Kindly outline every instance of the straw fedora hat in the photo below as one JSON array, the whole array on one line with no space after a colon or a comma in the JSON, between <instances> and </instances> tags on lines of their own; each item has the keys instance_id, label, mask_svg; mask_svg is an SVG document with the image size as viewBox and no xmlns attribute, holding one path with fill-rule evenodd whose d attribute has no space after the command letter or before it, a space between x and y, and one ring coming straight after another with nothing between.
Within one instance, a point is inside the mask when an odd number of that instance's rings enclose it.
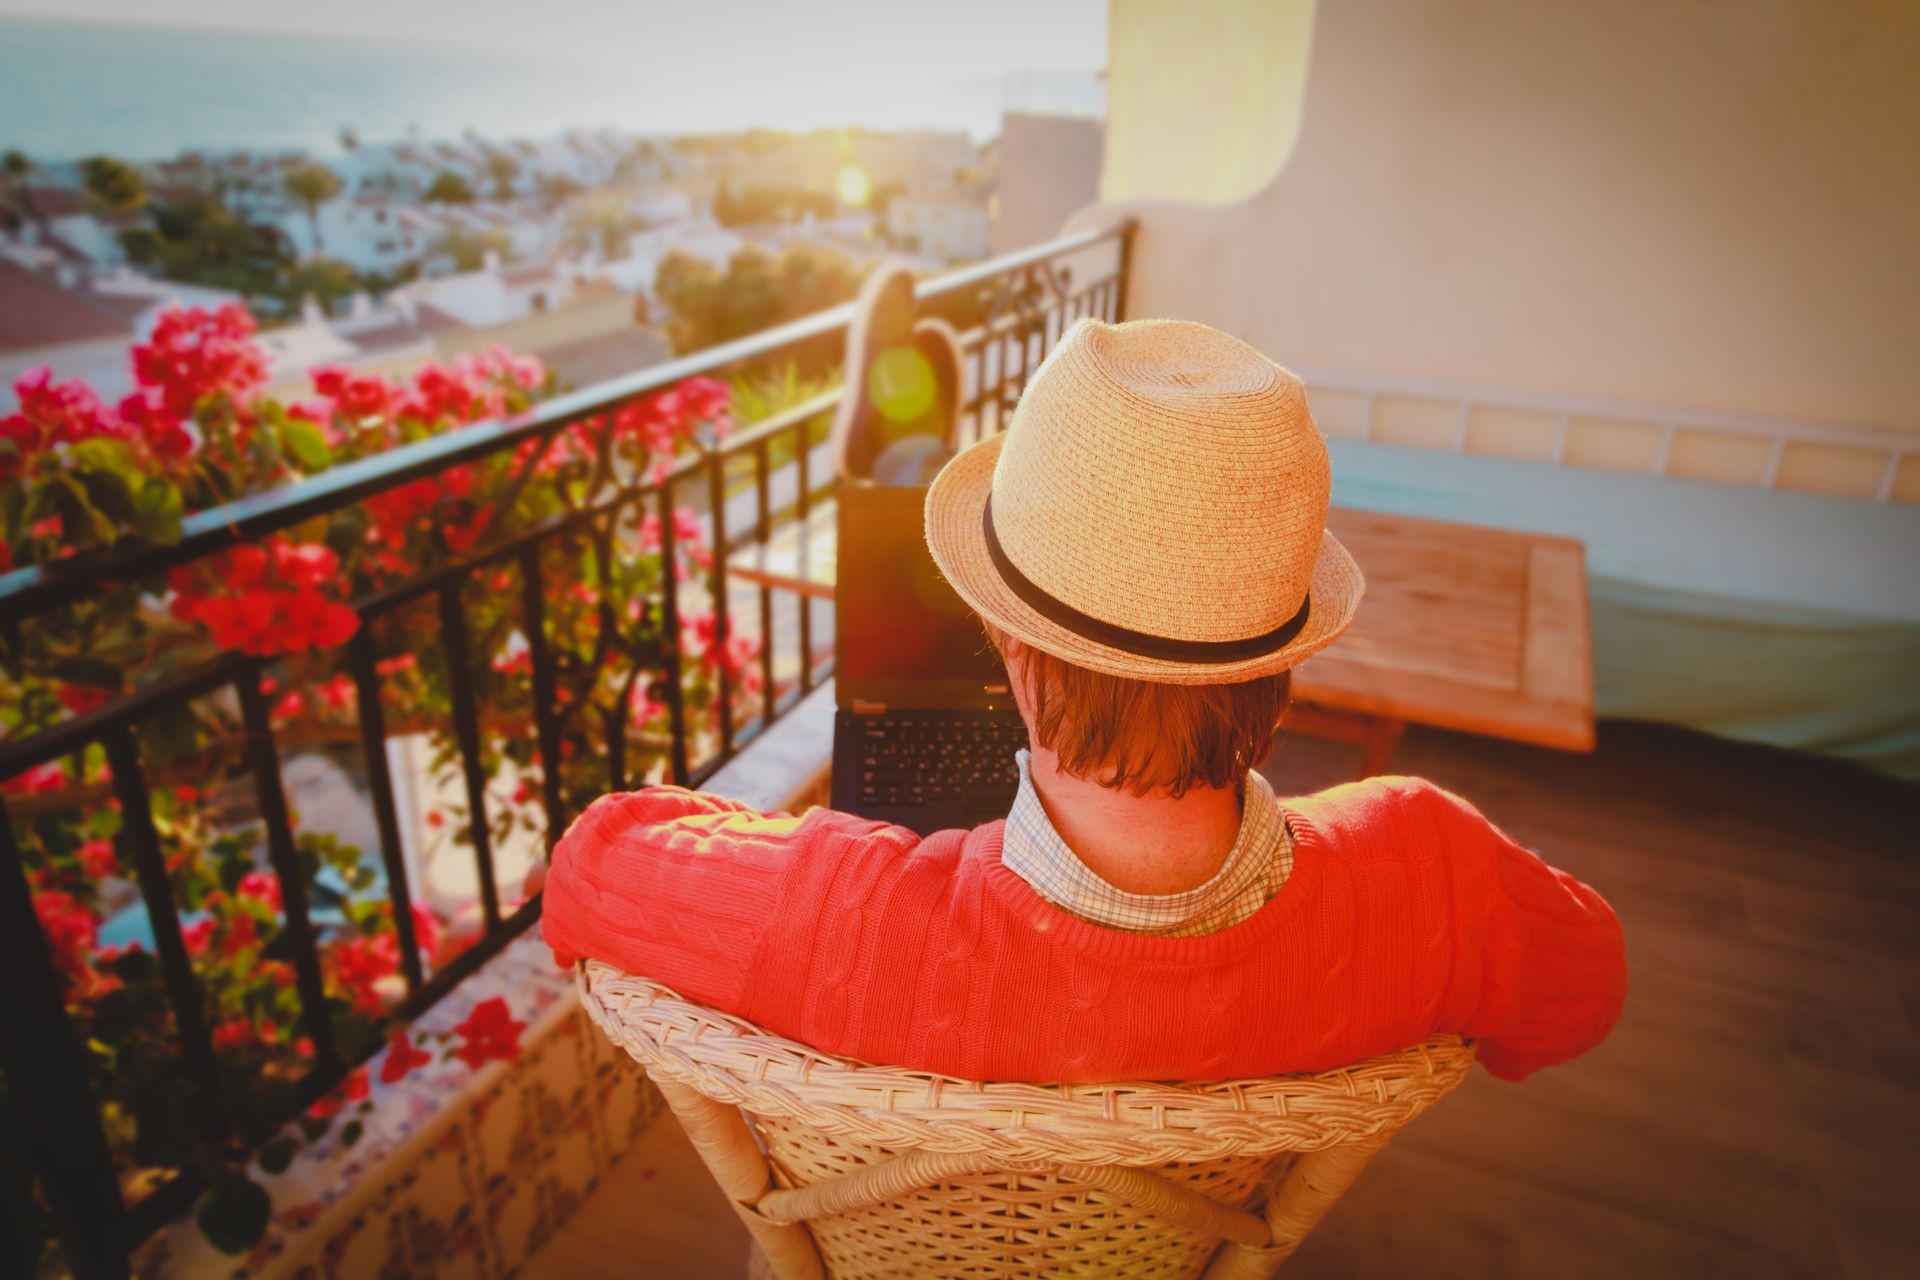
<instances>
[{"instance_id":1,"label":"straw fedora hat","mask_svg":"<svg viewBox=\"0 0 1920 1280\"><path fill-rule=\"evenodd\" d=\"M1150 319L1112 325L1088 319L1073 326L1034 373L1004 433L974 444L946 465L927 492L925 527L933 557L953 587L981 616L1020 641L1085 668L1136 680L1184 684L1235 683L1289 669L1333 641L1347 627L1363 591L1364 579L1349 553L1324 529L1331 485L1328 457L1298 379L1240 340L1200 323Z\"/></svg>"}]
</instances>

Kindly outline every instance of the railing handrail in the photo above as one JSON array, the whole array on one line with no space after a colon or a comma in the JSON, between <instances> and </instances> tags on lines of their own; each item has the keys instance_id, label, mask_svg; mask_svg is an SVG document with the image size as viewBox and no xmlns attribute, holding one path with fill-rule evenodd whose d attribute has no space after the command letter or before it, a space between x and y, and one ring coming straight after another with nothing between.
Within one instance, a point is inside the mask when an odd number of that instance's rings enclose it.
<instances>
[{"instance_id":1,"label":"railing handrail","mask_svg":"<svg viewBox=\"0 0 1920 1280\"><path fill-rule=\"evenodd\" d=\"M185 516L179 540L169 545L145 545L15 570L0 576L0 607L7 622L17 622L91 594L103 579L118 582L140 579L289 527L390 488L510 449L588 417L610 412L690 378L718 371L841 331L851 322L855 304L849 302L643 370L552 398L520 414L486 420L339 465L299 481ZM1133 222L1125 220L1065 236L916 283L916 298L923 301L947 296L1011 271L1098 245L1128 233Z\"/></svg>"}]
</instances>

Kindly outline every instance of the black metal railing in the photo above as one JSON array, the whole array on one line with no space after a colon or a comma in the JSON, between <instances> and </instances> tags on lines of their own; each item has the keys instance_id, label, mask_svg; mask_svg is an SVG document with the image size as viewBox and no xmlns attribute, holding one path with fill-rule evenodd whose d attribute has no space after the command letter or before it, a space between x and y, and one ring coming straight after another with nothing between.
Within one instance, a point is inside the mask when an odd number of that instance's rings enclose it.
<instances>
[{"instance_id":1,"label":"black metal railing","mask_svg":"<svg viewBox=\"0 0 1920 1280\"><path fill-rule=\"evenodd\" d=\"M659 575L659 644L645 652L623 647L609 626L588 657L556 654L547 634L543 548L589 538L610 558L616 521L656 514L662 562L676 564L675 513L684 494L703 502L714 635L723 643L733 629L729 556L769 537L831 495L835 482L816 457L818 423L839 401L835 390L684 454L663 474L616 477L588 502L351 602L361 625L344 653L357 711L359 744L405 987L388 1016L407 1020L433 1003L538 919L538 897L507 911L496 878L486 817L485 708L475 694L467 608L476 585L519 577L519 621L531 669L533 747L548 849L571 818L560 762L568 735L559 695L624 669L623 694L642 679L657 679L668 721L664 776L698 787L831 672L831 658L815 651L810 601L796 594L798 671L784 689L776 685L775 588L759 585L758 705L736 698L735 673L719 663L716 724L693 733L683 703L682 582L672 570ZM341 1082L360 1057L337 1042L320 959L320 933L301 873L266 681L271 660L229 652L0 747L0 784L45 764L104 749L121 823L114 839L143 901L159 977L207 1142L245 1143L223 1101L217 1051L155 820L141 727L201 698L238 704L235 755L280 893L284 937L312 1059L277 1122L287 1121ZM130 1250L194 1203L200 1180L182 1169L127 1203L53 955L40 926L13 819L0 802L0 1053L10 1104L0 1116L0 1270L35 1264L17 1253L34 1181L69 1268L85 1278L127 1275ZM739 370L845 332L850 304L492 420L336 467L296 484L188 516L177 544L131 548L83 566L35 566L0 576L0 641L17 654L24 628L110 587L143 581L471 462L548 447L560 432L700 376ZM381 692L376 627L436 616L483 917L478 941L428 974L421 963ZM1117 321L1124 313L1132 226L1128 223L1066 237L919 284L920 308L960 319L968 369L962 433L975 438L999 431L1034 367L1068 324L1085 314ZM631 784L626 732L606 732L602 778L608 790Z\"/></svg>"}]
</instances>

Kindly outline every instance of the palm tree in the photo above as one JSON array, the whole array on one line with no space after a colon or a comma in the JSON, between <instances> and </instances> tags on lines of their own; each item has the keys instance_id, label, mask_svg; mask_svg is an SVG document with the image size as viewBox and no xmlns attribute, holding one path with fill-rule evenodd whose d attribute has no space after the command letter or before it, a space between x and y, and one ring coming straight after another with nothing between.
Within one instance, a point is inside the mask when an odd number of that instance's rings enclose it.
<instances>
[{"instance_id":1,"label":"palm tree","mask_svg":"<svg viewBox=\"0 0 1920 1280\"><path fill-rule=\"evenodd\" d=\"M314 249L317 256L323 247L317 212L320 205L338 194L342 186L341 179L330 169L313 162L302 162L288 169L283 179L283 186L288 196L304 206L308 214L314 235Z\"/></svg>"}]
</instances>

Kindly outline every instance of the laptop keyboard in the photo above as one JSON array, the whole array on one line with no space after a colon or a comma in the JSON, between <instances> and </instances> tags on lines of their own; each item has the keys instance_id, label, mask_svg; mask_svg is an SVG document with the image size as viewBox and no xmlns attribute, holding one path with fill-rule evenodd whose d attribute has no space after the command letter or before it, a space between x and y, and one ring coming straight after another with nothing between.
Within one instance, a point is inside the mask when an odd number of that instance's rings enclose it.
<instances>
[{"instance_id":1,"label":"laptop keyboard","mask_svg":"<svg viewBox=\"0 0 1920 1280\"><path fill-rule=\"evenodd\" d=\"M967 808L1004 809L1016 791L1018 775L1014 752L1027 746L1027 731L1020 720L932 718L890 715L861 719L855 735L859 759L859 797L864 808L937 804Z\"/></svg>"}]
</instances>

